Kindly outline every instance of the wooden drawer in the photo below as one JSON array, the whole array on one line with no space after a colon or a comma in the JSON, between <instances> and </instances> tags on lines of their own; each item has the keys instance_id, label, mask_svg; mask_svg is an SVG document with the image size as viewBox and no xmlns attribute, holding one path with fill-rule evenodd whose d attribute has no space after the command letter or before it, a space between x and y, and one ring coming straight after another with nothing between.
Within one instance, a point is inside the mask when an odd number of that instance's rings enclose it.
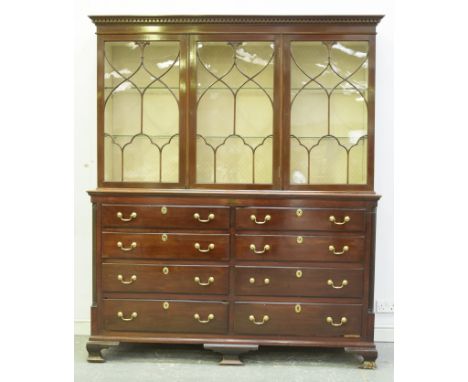
<instances>
[{"instance_id":1,"label":"wooden drawer","mask_svg":"<svg viewBox=\"0 0 468 382\"><path fill-rule=\"evenodd\" d=\"M361 335L361 324L362 306L355 304L338 304L288 303L248 303L240 302L235 304L234 311L234 331L238 334L265 335L279 335L329 337L349 335Z\"/></svg>"},{"instance_id":2,"label":"wooden drawer","mask_svg":"<svg viewBox=\"0 0 468 382\"><path fill-rule=\"evenodd\" d=\"M314 236L272 235L235 235L235 257L240 260L263 261L309 261L332 262L359 262L363 260L365 249L365 236L350 236L336 235Z\"/></svg>"},{"instance_id":3,"label":"wooden drawer","mask_svg":"<svg viewBox=\"0 0 468 382\"><path fill-rule=\"evenodd\" d=\"M224 260L228 259L229 251L229 235L225 234L199 234L177 233L137 233L133 234L125 233L102 233L102 258L109 258L143 259L181 259L196 260Z\"/></svg>"},{"instance_id":4,"label":"wooden drawer","mask_svg":"<svg viewBox=\"0 0 468 382\"><path fill-rule=\"evenodd\" d=\"M363 269L355 269L318 268L300 267L295 268L291 267L286 268L280 267L253 267L235 266L235 291L236 295L248 295L293 296L316 297L349 297L362 298L363 288Z\"/></svg>"},{"instance_id":5,"label":"wooden drawer","mask_svg":"<svg viewBox=\"0 0 468 382\"><path fill-rule=\"evenodd\" d=\"M228 290L229 270L228 266L201 266L167 265L133 264L111 263L104 263L102 266L102 289L106 292L140 292L173 293L214 294L227 294Z\"/></svg>"},{"instance_id":6,"label":"wooden drawer","mask_svg":"<svg viewBox=\"0 0 468 382\"><path fill-rule=\"evenodd\" d=\"M236 209L236 229L243 229L268 230L305 230L328 231L340 232L365 231L365 210L335 209L289 208L280 208L270 207L266 208L246 207L240 207Z\"/></svg>"},{"instance_id":7,"label":"wooden drawer","mask_svg":"<svg viewBox=\"0 0 468 382\"><path fill-rule=\"evenodd\" d=\"M137 228L141 227L150 228L169 228L192 229L227 229L229 226L229 207L215 207L197 206L161 205L102 205L102 227L122 227Z\"/></svg>"},{"instance_id":8,"label":"wooden drawer","mask_svg":"<svg viewBox=\"0 0 468 382\"><path fill-rule=\"evenodd\" d=\"M162 300L135 300L112 299L103 301L103 315L104 329L114 331L168 332L175 333L226 333L228 320L228 303L224 302L208 302L186 301Z\"/></svg>"}]
</instances>

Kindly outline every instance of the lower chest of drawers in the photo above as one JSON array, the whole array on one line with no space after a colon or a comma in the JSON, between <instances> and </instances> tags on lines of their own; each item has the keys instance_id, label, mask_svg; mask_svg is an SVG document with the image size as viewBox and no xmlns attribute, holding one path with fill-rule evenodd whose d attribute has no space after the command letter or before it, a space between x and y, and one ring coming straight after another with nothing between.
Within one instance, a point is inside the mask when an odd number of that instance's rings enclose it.
<instances>
[{"instance_id":1,"label":"lower chest of drawers","mask_svg":"<svg viewBox=\"0 0 468 382\"><path fill-rule=\"evenodd\" d=\"M360 338L365 335L369 289L369 215L366 203L329 204L292 201L286 199L269 206L266 200L238 200L229 207L223 199L219 205L183 205L151 202L143 204L101 203L100 209L98 273L96 282L98 323L96 332L117 337L120 333L140 335L191 336L202 338L206 335L225 339L273 337L298 338Z\"/></svg>"}]
</instances>

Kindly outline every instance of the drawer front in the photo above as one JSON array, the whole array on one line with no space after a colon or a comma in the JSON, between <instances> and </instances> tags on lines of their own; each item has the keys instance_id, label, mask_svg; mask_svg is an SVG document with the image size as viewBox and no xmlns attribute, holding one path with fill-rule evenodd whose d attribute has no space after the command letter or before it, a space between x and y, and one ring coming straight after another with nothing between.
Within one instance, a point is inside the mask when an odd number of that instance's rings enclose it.
<instances>
[{"instance_id":1,"label":"drawer front","mask_svg":"<svg viewBox=\"0 0 468 382\"><path fill-rule=\"evenodd\" d=\"M229 226L229 207L184 206L164 205L102 205L102 225L105 227L122 227L137 228L141 227L150 228L170 228L193 229L227 229Z\"/></svg>"},{"instance_id":2,"label":"drawer front","mask_svg":"<svg viewBox=\"0 0 468 382\"><path fill-rule=\"evenodd\" d=\"M141 233L137 234L111 233L103 233L102 258L148 259L169 259L180 260L184 259L193 260L224 260L228 259L229 251L229 235L225 234L196 234L174 233Z\"/></svg>"},{"instance_id":3,"label":"drawer front","mask_svg":"<svg viewBox=\"0 0 468 382\"><path fill-rule=\"evenodd\" d=\"M365 249L365 240L364 236L341 236L343 235L309 236L275 235L235 235L235 257L240 260L261 261L309 261L332 262L359 262L363 260Z\"/></svg>"},{"instance_id":4,"label":"drawer front","mask_svg":"<svg viewBox=\"0 0 468 382\"><path fill-rule=\"evenodd\" d=\"M250 295L293 296L316 297L351 297L361 298L363 291L363 269L308 268L310 267L295 268L291 267L286 268L276 267L251 267L235 266L235 291L236 295Z\"/></svg>"},{"instance_id":5,"label":"drawer front","mask_svg":"<svg viewBox=\"0 0 468 382\"><path fill-rule=\"evenodd\" d=\"M102 266L102 287L104 292L139 292L172 293L209 294L227 294L228 290L229 270L228 266L196 266L174 265L156 265L140 264L104 263Z\"/></svg>"},{"instance_id":6,"label":"drawer front","mask_svg":"<svg viewBox=\"0 0 468 382\"><path fill-rule=\"evenodd\" d=\"M243 229L268 230L310 230L323 231L346 232L365 231L365 210L359 210L336 209L286 208L270 208L240 207L236 209L236 229Z\"/></svg>"},{"instance_id":7,"label":"drawer front","mask_svg":"<svg viewBox=\"0 0 468 382\"><path fill-rule=\"evenodd\" d=\"M361 318L362 306L355 304L310 304L300 303L296 304L288 303L240 303L235 303L234 312L234 330L236 334L269 335L312 336L321 337L338 337L348 335L357 336L361 335Z\"/></svg>"},{"instance_id":8,"label":"drawer front","mask_svg":"<svg viewBox=\"0 0 468 382\"><path fill-rule=\"evenodd\" d=\"M105 330L121 331L161 332L180 333L226 333L228 320L228 303L222 302L207 302L185 301L163 300L115 300L103 300L103 318Z\"/></svg>"}]
</instances>

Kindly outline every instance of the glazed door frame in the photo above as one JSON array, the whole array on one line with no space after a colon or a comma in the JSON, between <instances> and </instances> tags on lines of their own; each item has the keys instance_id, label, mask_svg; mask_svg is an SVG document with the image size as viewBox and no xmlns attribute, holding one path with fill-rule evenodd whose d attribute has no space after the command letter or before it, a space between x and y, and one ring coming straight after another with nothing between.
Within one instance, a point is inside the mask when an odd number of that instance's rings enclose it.
<instances>
[{"instance_id":1,"label":"glazed door frame","mask_svg":"<svg viewBox=\"0 0 468 382\"><path fill-rule=\"evenodd\" d=\"M188 97L187 93L188 75L188 65L187 61L188 53L188 36L181 34L129 34L107 35L98 35L97 44L97 154L98 164L97 168L98 176L98 187L124 187L147 188L186 188L187 176L186 172L187 164L186 146L187 134L187 111ZM104 92L105 56L105 43L110 42L130 42L133 41L174 41L179 42L179 100L178 104L179 108L179 153L178 157L179 161L179 182L171 183L153 182L105 181L104 175L105 167L104 139L105 131L105 96Z\"/></svg>"},{"instance_id":2,"label":"glazed door frame","mask_svg":"<svg viewBox=\"0 0 468 382\"><path fill-rule=\"evenodd\" d=\"M190 57L189 74L190 78L189 97L189 125L190 127L188 137L188 174L189 180L188 187L196 189L281 189L281 181L280 161L281 153L281 106L283 90L282 87L282 40L281 35L266 33L250 34L228 33L219 33L217 34L192 34L189 36L190 40ZM249 184L241 183L237 184L219 183L208 184L206 183L197 183L196 164L197 155L196 151L197 139L197 70L196 47L197 42L225 42L223 41L244 42L257 42L270 41L275 44L274 52L273 65L274 76L273 81L273 133L272 168L272 184Z\"/></svg>"},{"instance_id":3,"label":"glazed door frame","mask_svg":"<svg viewBox=\"0 0 468 382\"><path fill-rule=\"evenodd\" d=\"M283 81L284 85L282 115L283 154L281 163L282 173L282 189L290 190L317 191L332 191L363 190L361 191L373 190L374 184L374 140L375 116L375 34L369 35L335 34L316 34L312 35L302 34L285 34L283 41ZM367 114L367 180L366 184L307 184L299 185L290 183L290 160L291 156L290 149L291 121L291 52L290 48L293 41L368 41L368 91Z\"/></svg>"}]
</instances>

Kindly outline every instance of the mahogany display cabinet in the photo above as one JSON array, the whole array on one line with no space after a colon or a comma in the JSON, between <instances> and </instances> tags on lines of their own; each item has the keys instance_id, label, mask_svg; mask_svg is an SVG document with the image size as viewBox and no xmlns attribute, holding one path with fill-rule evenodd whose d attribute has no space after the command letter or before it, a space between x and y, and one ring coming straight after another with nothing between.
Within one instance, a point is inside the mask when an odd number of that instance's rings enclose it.
<instances>
[{"instance_id":1,"label":"mahogany display cabinet","mask_svg":"<svg viewBox=\"0 0 468 382\"><path fill-rule=\"evenodd\" d=\"M340 347L363 357L363 368L374 368L377 355L374 339L373 293L377 194L373 191L376 27L382 16L91 16L97 28L97 99L98 189L89 192L93 208L93 300L91 310L91 335L87 346L89 361L103 362L101 350L122 342L200 344L223 355L221 364L240 364L239 355L262 346Z\"/></svg>"}]
</instances>

